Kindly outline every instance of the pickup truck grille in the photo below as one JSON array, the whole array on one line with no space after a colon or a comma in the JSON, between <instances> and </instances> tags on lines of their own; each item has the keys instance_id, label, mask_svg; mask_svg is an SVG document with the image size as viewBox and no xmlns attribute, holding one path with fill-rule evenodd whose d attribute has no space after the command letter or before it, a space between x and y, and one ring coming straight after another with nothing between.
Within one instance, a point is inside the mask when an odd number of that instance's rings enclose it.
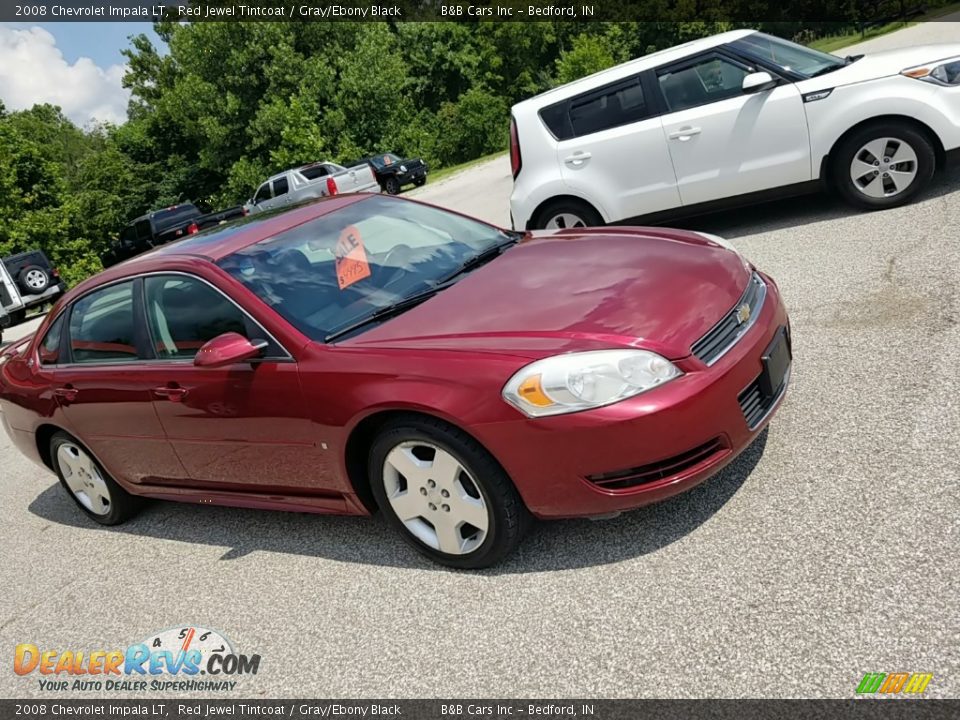
<instances>
[{"instance_id":1,"label":"pickup truck grille","mask_svg":"<svg viewBox=\"0 0 960 720\"><path fill-rule=\"evenodd\" d=\"M746 290L733 308L710 330L692 346L692 353L708 366L713 364L718 360L750 329L762 310L766 292L766 285L757 273L753 273Z\"/></svg>"}]
</instances>

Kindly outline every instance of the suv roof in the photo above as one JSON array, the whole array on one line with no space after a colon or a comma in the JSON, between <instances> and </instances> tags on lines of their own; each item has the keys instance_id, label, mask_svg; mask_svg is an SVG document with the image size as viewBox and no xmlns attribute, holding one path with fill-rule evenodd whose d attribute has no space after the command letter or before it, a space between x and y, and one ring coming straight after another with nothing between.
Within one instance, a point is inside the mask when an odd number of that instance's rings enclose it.
<instances>
[{"instance_id":1,"label":"suv roof","mask_svg":"<svg viewBox=\"0 0 960 720\"><path fill-rule=\"evenodd\" d=\"M733 41L758 31L743 28L695 40L634 59L546 91L540 94L516 104L513 108L537 107L567 99L587 90L593 89L600 83L613 82L661 65L668 64Z\"/></svg>"}]
</instances>

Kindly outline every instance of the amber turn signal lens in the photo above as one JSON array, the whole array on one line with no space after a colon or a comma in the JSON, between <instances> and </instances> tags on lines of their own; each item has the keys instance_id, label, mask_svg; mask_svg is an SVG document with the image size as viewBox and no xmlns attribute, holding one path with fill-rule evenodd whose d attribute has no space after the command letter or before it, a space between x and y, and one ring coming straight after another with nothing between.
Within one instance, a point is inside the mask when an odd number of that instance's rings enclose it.
<instances>
[{"instance_id":1,"label":"amber turn signal lens","mask_svg":"<svg viewBox=\"0 0 960 720\"><path fill-rule=\"evenodd\" d=\"M916 68L908 70L903 71L901 74L908 77L915 78L922 78L928 76L930 73L930 69L925 67L923 68Z\"/></svg>"},{"instance_id":2,"label":"amber turn signal lens","mask_svg":"<svg viewBox=\"0 0 960 720\"><path fill-rule=\"evenodd\" d=\"M517 389L517 394L524 400L532 405L540 407L552 406L553 402L544 392L541 385L541 375L537 374L527 378L521 383Z\"/></svg>"}]
</instances>

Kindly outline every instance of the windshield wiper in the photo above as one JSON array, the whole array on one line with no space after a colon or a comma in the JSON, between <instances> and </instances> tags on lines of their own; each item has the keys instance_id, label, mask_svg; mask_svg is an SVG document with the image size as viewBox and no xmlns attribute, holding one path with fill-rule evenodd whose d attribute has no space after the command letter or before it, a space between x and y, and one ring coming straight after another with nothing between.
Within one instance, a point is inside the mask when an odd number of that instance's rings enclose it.
<instances>
[{"instance_id":1,"label":"windshield wiper","mask_svg":"<svg viewBox=\"0 0 960 720\"><path fill-rule=\"evenodd\" d=\"M491 261L500 255L509 247L515 244L523 237L523 233L515 231L504 231L508 239L489 248L469 258L465 261L452 272L439 281L440 285L446 283Z\"/></svg>"},{"instance_id":2,"label":"windshield wiper","mask_svg":"<svg viewBox=\"0 0 960 720\"><path fill-rule=\"evenodd\" d=\"M403 312L410 308L423 302L432 297L448 285L439 284L433 286L426 290L402 299L391 305L383 307L357 320L335 330L325 336L324 341L329 342L337 338L350 333L366 325Z\"/></svg>"}]
</instances>

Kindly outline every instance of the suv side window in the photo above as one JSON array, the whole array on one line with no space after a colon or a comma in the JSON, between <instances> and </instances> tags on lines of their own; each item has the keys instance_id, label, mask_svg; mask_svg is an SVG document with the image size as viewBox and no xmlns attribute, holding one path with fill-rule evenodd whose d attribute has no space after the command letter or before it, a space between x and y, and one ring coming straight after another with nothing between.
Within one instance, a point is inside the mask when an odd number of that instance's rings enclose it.
<instances>
[{"instance_id":1,"label":"suv side window","mask_svg":"<svg viewBox=\"0 0 960 720\"><path fill-rule=\"evenodd\" d=\"M192 359L206 342L224 333L235 332L253 341L264 340L269 343L264 355L276 357L286 355L259 325L220 292L201 280L183 275L146 276L144 285L146 311L150 335L157 359Z\"/></svg>"},{"instance_id":2,"label":"suv side window","mask_svg":"<svg viewBox=\"0 0 960 720\"><path fill-rule=\"evenodd\" d=\"M639 76L617 82L545 108L540 111L540 117L557 139L562 140L578 137L637 122L649 118L654 114L648 104Z\"/></svg>"},{"instance_id":3,"label":"suv side window","mask_svg":"<svg viewBox=\"0 0 960 720\"><path fill-rule=\"evenodd\" d=\"M136 223L135 228L138 241L141 245L145 245L150 242L152 231L151 223L149 219L143 219Z\"/></svg>"},{"instance_id":4,"label":"suv side window","mask_svg":"<svg viewBox=\"0 0 960 720\"><path fill-rule=\"evenodd\" d=\"M289 189L288 179L285 177L274 180L273 185L273 193L274 197L278 197L287 193Z\"/></svg>"},{"instance_id":5,"label":"suv side window","mask_svg":"<svg viewBox=\"0 0 960 720\"><path fill-rule=\"evenodd\" d=\"M134 226L130 225L124 227L119 236L119 240L122 246L130 249L136 245L136 232Z\"/></svg>"},{"instance_id":6,"label":"suv side window","mask_svg":"<svg viewBox=\"0 0 960 720\"><path fill-rule=\"evenodd\" d=\"M270 199L271 198L270 187L270 183L268 181L259 187L253 199L253 203L257 204Z\"/></svg>"},{"instance_id":7,"label":"suv side window","mask_svg":"<svg viewBox=\"0 0 960 720\"><path fill-rule=\"evenodd\" d=\"M74 363L92 363L130 361L139 359L137 348L134 309L134 281L126 281L94 291L76 301L70 315L69 331L71 355Z\"/></svg>"},{"instance_id":8,"label":"suv side window","mask_svg":"<svg viewBox=\"0 0 960 720\"><path fill-rule=\"evenodd\" d=\"M55 365L59 363L60 359L60 347L65 314L67 313L63 312L51 325L39 346L38 351L41 365Z\"/></svg>"},{"instance_id":9,"label":"suv side window","mask_svg":"<svg viewBox=\"0 0 960 720\"><path fill-rule=\"evenodd\" d=\"M675 112L742 95L742 81L749 72L747 68L718 55L710 55L685 66L670 68L658 71L658 82L669 112Z\"/></svg>"}]
</instances>

